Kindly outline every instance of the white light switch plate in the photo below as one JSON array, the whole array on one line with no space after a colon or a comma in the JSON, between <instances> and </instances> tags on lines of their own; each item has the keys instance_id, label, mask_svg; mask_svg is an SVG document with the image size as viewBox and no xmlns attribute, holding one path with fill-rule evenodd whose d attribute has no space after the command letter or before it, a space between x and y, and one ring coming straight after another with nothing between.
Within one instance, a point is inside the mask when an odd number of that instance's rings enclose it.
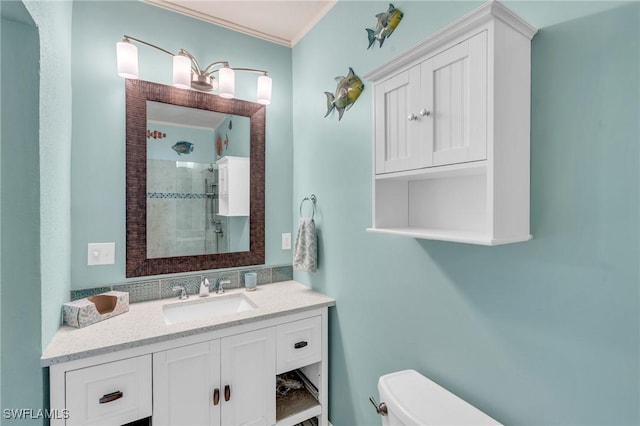
<instances>
[{"instance_id":1,"label":"white light switch plate","mask_svg":"<svg viewBox=\"0 0 640 426\"><path fill-rule=\"evenodd\" d=\"M88 243L87 264L90 265L100 265L115 264L115 242L109 243Z\"/></svg>"},{"instance_id":2,"label":"white light switch plate","mask_svg":"<svg viewBox=\"0 0 640 426\"><path fill-rule=\"evenodd\" d=\"M285 250L291 249L291 233L283 233L282 236L282 249Z\"/></svg>"}]
</instances>

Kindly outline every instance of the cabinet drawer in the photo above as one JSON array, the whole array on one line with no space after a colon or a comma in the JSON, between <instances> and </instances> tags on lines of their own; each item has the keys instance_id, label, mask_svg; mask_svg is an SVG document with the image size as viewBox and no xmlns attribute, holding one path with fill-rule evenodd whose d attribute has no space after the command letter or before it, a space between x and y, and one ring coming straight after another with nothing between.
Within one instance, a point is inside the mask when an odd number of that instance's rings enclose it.
<instances>
[{"instance_id":1,"label":"cabinet drawer","mask_svg":"<svg viewBox=\"0 0 640 426\"><path fill-rule=\"evenodd\" d=\"M310 318L281 325L277 327L277 374L293 370L303 366L318 362L322 359L322 351L321 316Z\"/></svg>"},{"instance_id":2,"label":"cabinet drawer","mask_svg":"<svg viewBox=\"0 0 640 426\"><path fill-rule=\"evenodd\" d=\"M65 425L120 425L152 415L151 354L132 358L67 372L65 377L66 385L66 407L69 411L69 417Z\"/></svg>"}]
</instances>

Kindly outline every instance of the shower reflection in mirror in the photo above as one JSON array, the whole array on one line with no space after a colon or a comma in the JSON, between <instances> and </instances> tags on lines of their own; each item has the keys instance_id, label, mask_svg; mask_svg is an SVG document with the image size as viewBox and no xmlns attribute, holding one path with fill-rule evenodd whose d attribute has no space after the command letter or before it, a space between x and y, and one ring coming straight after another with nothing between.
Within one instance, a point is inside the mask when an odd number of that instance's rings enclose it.
<instances>
[{"instance_id":1,"label":"shower reflection in mirror","mask_svg":"<svg viewBox=\"0 0 640 426\"><path fill-rule=\"evenodd\" d=\"M249 250L249 216L230 216L220 214L220 185L217 161L224 157L250 157L250 121L248 117L241 117L148 101L147 109L147 258L159 258L245 251Z\"/></svg>"}]
</instances>

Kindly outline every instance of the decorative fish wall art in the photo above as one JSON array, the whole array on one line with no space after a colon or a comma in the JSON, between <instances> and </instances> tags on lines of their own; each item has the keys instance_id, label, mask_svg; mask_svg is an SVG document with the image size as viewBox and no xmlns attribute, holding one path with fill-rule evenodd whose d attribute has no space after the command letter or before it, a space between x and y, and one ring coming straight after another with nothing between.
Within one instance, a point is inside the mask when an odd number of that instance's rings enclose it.
<instances>
[{"instance_id":1,"label":"decorative fish wall art","mask_svg":"<svg viewBox=\"0 0 640 426\"><path fill-rule=\"evenodd\" d=\"M218 156L221 156L223 147L222 139L220 135L218 135L216 142L216 152Z\"/></svg>"},{"instance_id":2,"label":"decorative fish wall art","mask_svg":"<svg viewBox=\"0 0 640 426\"><path fill-rule=\"evenodd\" d=\"M338 112L339 117L338 119L340 122L345 110L349 110L356 101L364 89L364 85L359 77L354 73L353 69L349 66L349 72L346 77L339 76L335 78L337 85L335 93L325 92L327 99L327 111L324 117L326 118L335 108Z\"/></svg>"},{"instance_id":3,"label":"decorative fish wall art","mask_svg":"<svg viewBox=\"0 0 640 426\"><path fill-rule=\"evenodd\" d=\"M147 139L153 138L154 139L162 139L167 137L167 134L163 132L156 130L147 130Z\"/></svg>"},{"instance_id":4,"label":"decorative fish wall art","mask_svg":"<svg viewBox=\"0 0 640 426\"><path fill-rule=\"evenodd\" d=\"M187 155L194 151L194 147L193 143L186 141L179 141L171 147L178 155L183 155L181 154Z\"/></svg>"},{"instance_id":5,"label":"decorative fish wall art","mask_svg":"<svg viewBox=\"0 0 640 426\"><path fill-rule=\"evenodd\" d=\"M381 48L386 38L390 37L399 24L403 17L403 13L398 9L395 8L393 4L390 3L387 11L376 15L377 21L375 29L366 29L369 43L368 48L371 48L377 39L379 41L379 45Z\"/></svg>"}]
</instances>

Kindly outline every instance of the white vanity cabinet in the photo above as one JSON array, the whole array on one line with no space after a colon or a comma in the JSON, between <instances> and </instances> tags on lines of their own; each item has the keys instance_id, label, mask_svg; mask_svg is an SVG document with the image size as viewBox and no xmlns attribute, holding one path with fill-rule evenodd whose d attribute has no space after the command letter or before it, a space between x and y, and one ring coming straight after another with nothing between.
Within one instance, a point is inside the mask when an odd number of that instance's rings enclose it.
<instances>
[{"instance_id":1,"label":"white vanity cabinet","mask_svg":"<svg viewBox=\"0 0 640 426\"><path fill-rule=\"evenodd\" d=\"M497 1L490 1L429 37L413 48L363 76L373 83L374 123L373 226L367 231L420 238L488 245L496 245L529 240L530 98L531 39L538 31Z\"/></svg>"},{"instance_id":2,"label":"white vanity cabinet","mask_svg":"<svg viewBox=\"0 0 640 426\"><path fill-rule=\"evenodd\" d=\"M216 162L218 169L219 191L218 215L225 216L249 216L250 200L250 162L249 158L242 157L224 156Z\"/></svg>"},{"instance_id":3,"label":"white vanity cabinet","mask_svg":"<svg viewBox=\"0 0 640 426\"><path fill-rule=\"evenodd\" d=\"M275 425L275 402L273 396L275 385L275 328L268 328L160 352L153 354L153 390L154 400L153 425L172 425Z\"/></svg>"},{"instance_id":4,"label":"white vanity cabinet","mask_svg":"<svg viewBox=\"0 0 640 426\"><path fill-rule=\"evenodd\" d=\"M321 426L328 426L328 318L327 305L287 314L268 313L263 319L241 320L234 325L203 330L166 326L168 335L186 332L173 338L140 337L142 344L128 341L120 351L108 347L100 354L68 360L50 364L50 408L69 416L52 419L52 426L75 425L106 425L115 426L150 417L154 425L189 426L217 425L292 426L315 416ZM304 393L288 400L277 395L276 384L278 375L293 372L306 379ZM162 311L162 301L155 308L143 307L139 318L152 318L150 310ZM64 335L86 337L91 330L87 329L65 330ZM105 321L94 329L107 331L109 321ZM110 333L127 335L114 328ZM135 313L129 312L131 321L136 321ZM257 295L269 291L261 288ZM321 303L333 303L328 298ZM125 315L116 318L126 319Z\"/></svg>"}]
</instances>

